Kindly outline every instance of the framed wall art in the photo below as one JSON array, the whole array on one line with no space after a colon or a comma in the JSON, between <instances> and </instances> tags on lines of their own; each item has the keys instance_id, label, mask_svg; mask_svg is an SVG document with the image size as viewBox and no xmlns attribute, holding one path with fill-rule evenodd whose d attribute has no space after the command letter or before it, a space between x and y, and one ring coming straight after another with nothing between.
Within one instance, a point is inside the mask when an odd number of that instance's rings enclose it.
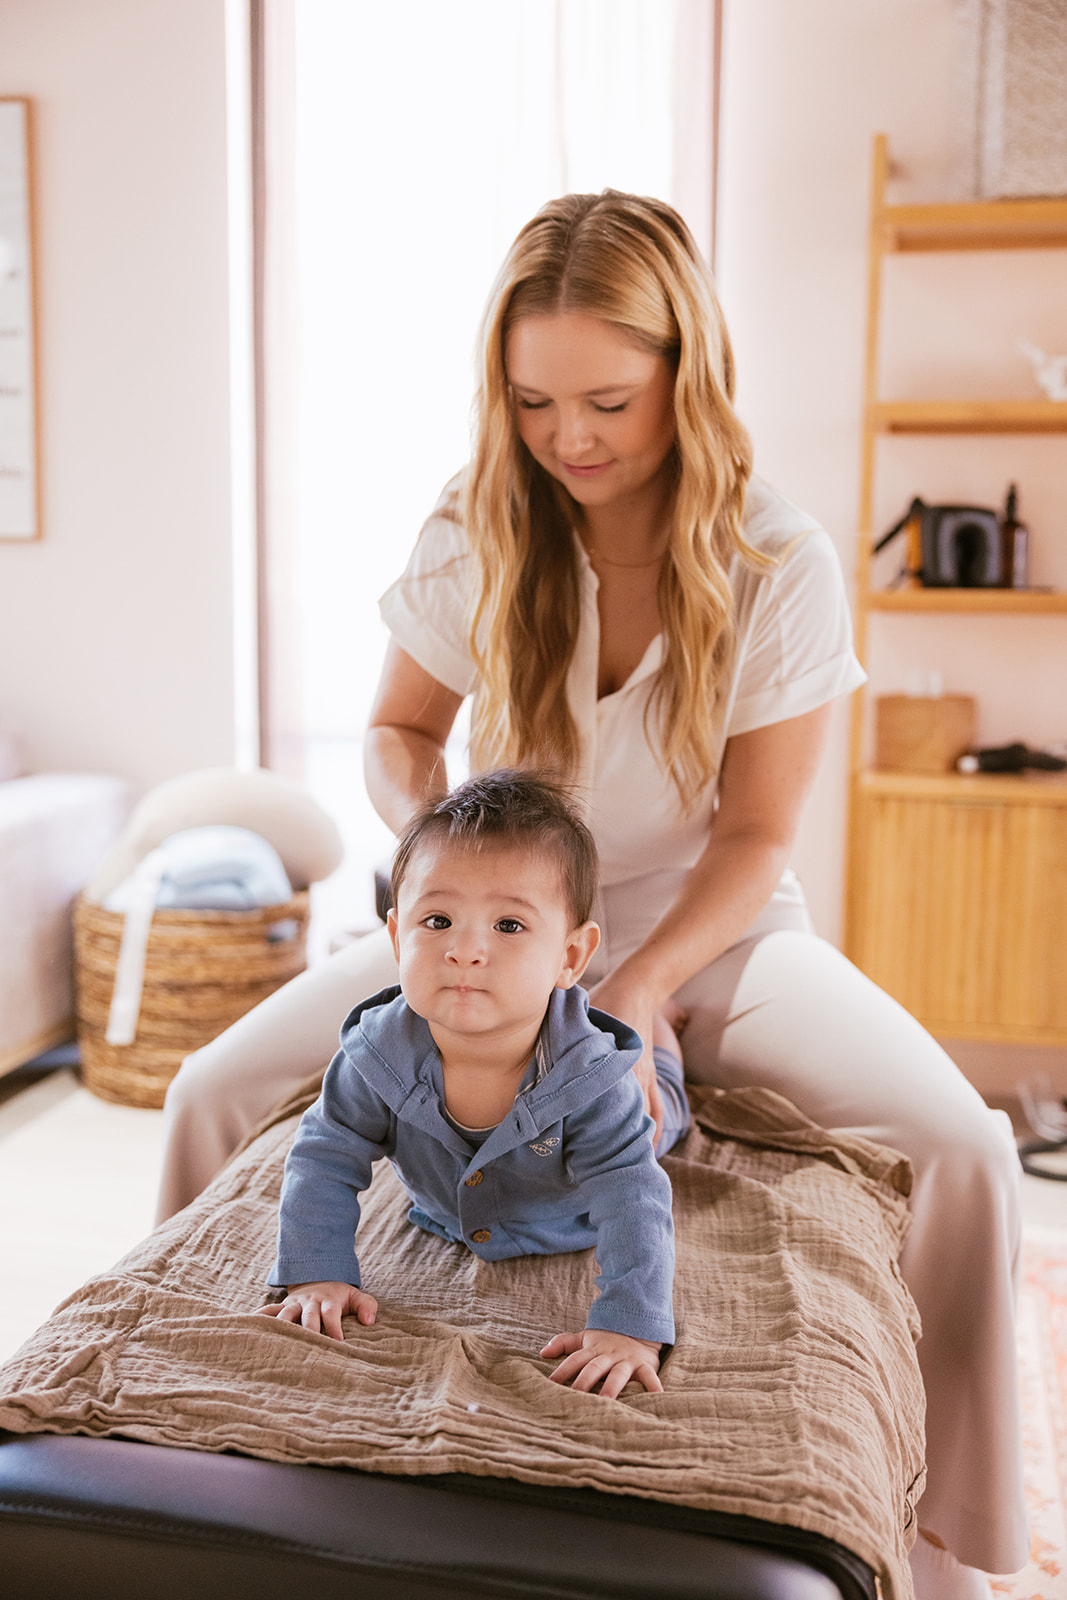
<instances>
[{"instance_id":1,"label":"framed wall art","mask_svg":"<svg viewBox=\"0 0 1067 1600\"><path fill-rule=\"evenodd\" d=\"M29 101L21 98L0 98L0 540L33 540L40 536L35 334Z\"/></svg>"}]
</instances>

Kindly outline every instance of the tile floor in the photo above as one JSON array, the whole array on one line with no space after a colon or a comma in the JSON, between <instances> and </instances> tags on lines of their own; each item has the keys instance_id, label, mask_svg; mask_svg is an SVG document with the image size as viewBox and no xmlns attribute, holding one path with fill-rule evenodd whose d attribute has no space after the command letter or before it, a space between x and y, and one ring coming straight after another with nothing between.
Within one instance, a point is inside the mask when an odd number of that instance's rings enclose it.
<instances>
[{"instance_id":1,"label":"tile floor","mask_svg":"<svg viewBox=\"0 0 1067 1600\"><path fill-rule=\"evenodd\" d=\"M95 1272L108 1267L151 1228L162 1136L162 1112L107 1104L84 1089L69 1066L38 1075L24 1070L0 1080L0 1280L6 1291L0 1299L0 1360L5 1360L62 1299ZM1024 1221L1027 1228L1067 1231L1067 1184L1024 1176Z\"/></svg>"},{"instance_id":2,"label":"tile floor","mask_svg":"<svg viewBox=\"0 0 1067 1600\"><path fill-rule=\"evenodd\" d=\"M152 1227L162 1136L162 1112L105 1103L83 1088L70 1067L53 1070L36 1079L25 1073L0 1080L0 1280L6 1291L0 1299L0 1360L5 1360L62 1299L93 1274L109 1266Z\"/></svg>"}]
</instances>

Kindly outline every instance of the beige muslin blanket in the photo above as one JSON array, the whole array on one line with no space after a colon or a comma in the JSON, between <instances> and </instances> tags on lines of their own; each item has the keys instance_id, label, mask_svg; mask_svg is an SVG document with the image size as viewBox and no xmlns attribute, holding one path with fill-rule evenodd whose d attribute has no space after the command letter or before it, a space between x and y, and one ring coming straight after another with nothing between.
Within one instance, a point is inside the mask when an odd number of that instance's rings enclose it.
<instances>
[{"instance_id":1,"label":"beige muslin blanket","mask_svg":"<svg viewBox=\"0 0 1067 1600\"><path fill-rule=\"evenodd\" d=\"M908 1166L898 1155L861 1140L827 1135L771 1091L696 1091L694 1130L665 1163L675 1192L677 1342L664 1365L662 1396L631 1387L615 1402L551 1384L537 1351L555 1331L582 1328L593 1291L592 1251L490 1263L408 1224L403 1194L387 1162L378 1167L359 1229L364 1284L379 1298L379 1318L369 1330L348 1319L344 1344L253 1313L266 1297L283 1160L296 1123L289 1107L237 1157L201 1199L68 1299L0 1371L0 1426L18 1432L117 1434L163 1444L400 1474L465 1473L630 1494L790 1524L834 1538L878 1571L887 1600L911 1600L907 1558L923 1476L922 1391L915 1355L916 1317L895 1263L907 1222Z\"/></svg>"}]
</instances>

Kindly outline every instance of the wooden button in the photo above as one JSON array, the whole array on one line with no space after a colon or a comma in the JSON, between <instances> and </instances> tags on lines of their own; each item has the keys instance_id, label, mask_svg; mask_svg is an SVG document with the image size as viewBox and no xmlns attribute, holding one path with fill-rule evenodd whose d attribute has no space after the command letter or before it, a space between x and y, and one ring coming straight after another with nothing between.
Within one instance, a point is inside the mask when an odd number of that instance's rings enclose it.
<instances>
[{"instance_id":1,"label":"wooden button","mask_svg":"<svg viewBox=\"0 0 1067 1600\"><path fill-rule=\"evenodd\" d=\"M465 1181L465 1186L470 1187L474 1187L481 1183L484 1175L479 1169L469 1176Z\"/></svg>"},{"instance_id":2,"label":"wooden button","mask_svg":"<svg viewBox=\"0 0 1067 1600\"><path fill-rule=\"evenodd\" d=\"M474 1242L481 1243L488 1242L491 1238L491 1231L486 1229L479 1229L472 1233L471 1237Z\"/></svg>"}]
</instances>

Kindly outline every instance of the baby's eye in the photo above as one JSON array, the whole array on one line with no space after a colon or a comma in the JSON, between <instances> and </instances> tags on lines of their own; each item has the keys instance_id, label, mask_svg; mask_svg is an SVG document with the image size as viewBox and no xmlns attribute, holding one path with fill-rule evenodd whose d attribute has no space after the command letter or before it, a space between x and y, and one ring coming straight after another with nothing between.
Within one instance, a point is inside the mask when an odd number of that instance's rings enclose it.
<instances>
[{"instance_id":1,"label":"baby's eye","mask_svg":"<svg viewBox=\"0 0 1067 1600\"><path fill-rule=\"evenodd\" d=\"M422 920L424 925L432 931L441 931L451 926L451 920L442 914L432 914Z\"/></svg>"},{"instance_id":2,"label":"baby's eye","mask_svg":"<svg viewBox=\"0 0 1067 1600\"><path fill-rule=\"evenodd\" d=\"M507 934L516 933L522 931L524 926L518 919L510 917L505 917L498 920L495 925L497 930Z\"/></svg>"}]
</instances>

